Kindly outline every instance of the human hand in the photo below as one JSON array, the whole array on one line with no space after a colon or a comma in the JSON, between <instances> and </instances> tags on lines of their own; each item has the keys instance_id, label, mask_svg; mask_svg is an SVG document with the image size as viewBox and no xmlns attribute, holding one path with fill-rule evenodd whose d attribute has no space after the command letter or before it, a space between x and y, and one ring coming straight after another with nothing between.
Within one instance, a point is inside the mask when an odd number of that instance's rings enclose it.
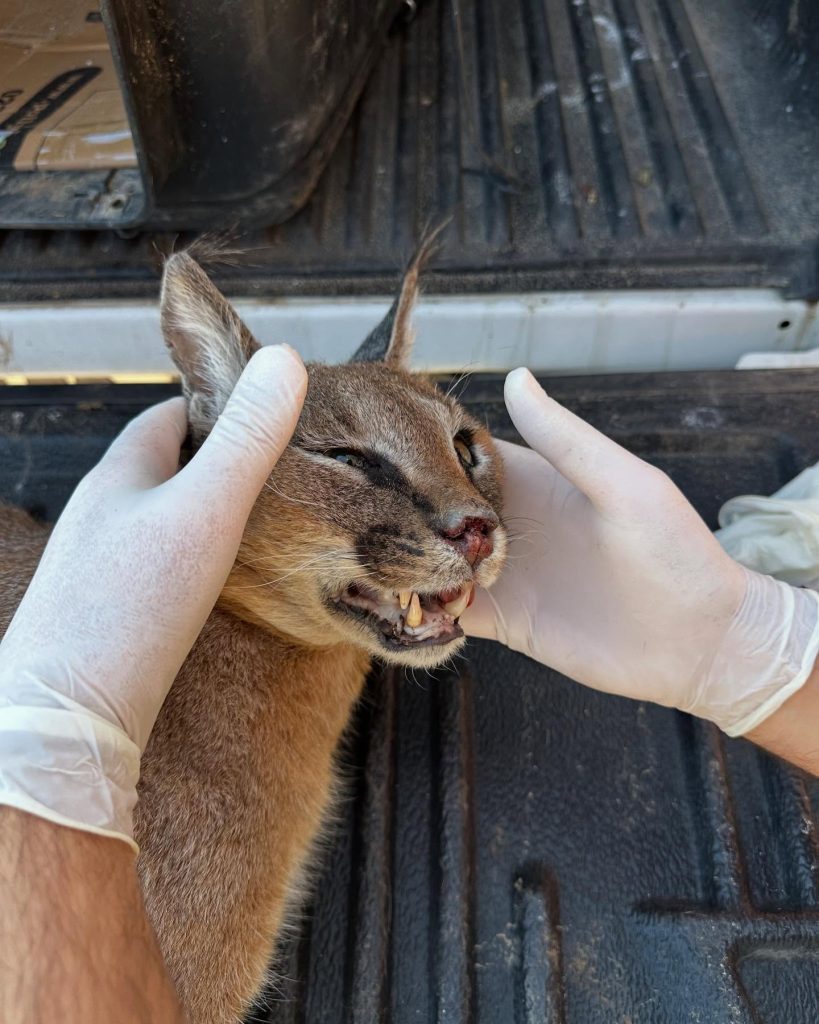
<instances>
[{"instance_id":1,"label":"human hand","mask_svg":"<svg viewBox=\"0 0 819 1024\"><path fill-rule=\"evenodd\" d=\"M599 690L676 707L715 722L732 736L751 730L772 713L808 679L819 649L819 595L744 569L725 553L701 519L665 474L632 455L547 397L528 371L516 370L507 378L505 396L512 420L533 451L499 441L506 473L504 518L512 537L506 568L490 592L481 590L461 622L468 634L497 640Z\"/></svg>"},{"instance_id":2,"label":"human hand","mask_svg":"<svg viewBox=\"0 0 819 1024\"><path fill-rule=\"evenodd\" d=\"M166 694L219 595L234 560L254 501L293 432L306 391L306 373L300 358L287 347L264 348L252 357L217 423L189 464L176 472L187 427L184 399L174 399L149 409L125 428L100 462L79 484L53 531L36 572L0 647L0 801L60 823L129 839L139 759Z\"/></svg>"}]
</instances>

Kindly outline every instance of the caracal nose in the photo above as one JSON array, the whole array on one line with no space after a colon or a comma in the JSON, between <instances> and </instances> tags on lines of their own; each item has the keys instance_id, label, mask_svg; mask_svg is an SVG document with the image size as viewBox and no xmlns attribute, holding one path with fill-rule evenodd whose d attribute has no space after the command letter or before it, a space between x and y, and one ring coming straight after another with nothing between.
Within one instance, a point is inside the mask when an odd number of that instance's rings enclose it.
<instances>
[{"instance_id":1,"label":"caracal nose","mask_svg":"<svg viewBox=\"0 0 819 1024\"><path fill-rule=\"evenodd\" d=\"M459 551L474 569L493 552L494 546L493 534L498 525L498 518L491 512L464 515L460 513L451 515L445 525L438 529L440 536Z\"/></svg>"}]
</instances>

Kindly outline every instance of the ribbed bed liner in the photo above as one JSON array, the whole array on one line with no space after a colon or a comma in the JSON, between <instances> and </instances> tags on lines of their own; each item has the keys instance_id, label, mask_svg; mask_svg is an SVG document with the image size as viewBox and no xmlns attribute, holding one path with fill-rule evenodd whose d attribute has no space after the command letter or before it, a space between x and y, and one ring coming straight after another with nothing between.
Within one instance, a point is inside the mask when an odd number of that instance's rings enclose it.
<instances>
[{"instance_id":1,"label":"ribbed bed liner","mask_svg":"<svg viewBox=\"0 0 819 1024\"><path fill-rule=\"evenodd\" d=\"M819 893L817 889L819 784L740 740L725 740L714 727L668 710L592 692L495 645L474 642L453 673L381 674L371 681L344 758L350 793L327 845L301 935L283 951L283 982L252 1019L277 1024L802 1024L815 1024L819 1005ZM668 470L713 527L719 504L739 492L768 493L819 458L819 373L812 370L552 378L550 393L633 450ZM0 390L0 496L55 518L81 473L97 460L108 441L137 410L171 393L169 387L73 387ZM498 434L514 440L498 378L474 376L461 397Z\"/></svg>"},{"instance_id":2,"label":"ribbed bed liner","mask_svg":"<svg viewBox=\"0 0 819 1024\"><path fill-rule=\"evenodd\" d=\"M386 292L426 226L453 217L429 287L442 292L580 288L771 286L793 297L816 298L819 191L815 186L819 113L819 7L799 0L789 4L763 0L426 0L411 25L392 36L320 184L304 211L282 227L246 232L240 242L250 250L242 267L223 270L220 276L234 294ZM157 250L169 249L174 237L142 233L128 239L102 232L8 231L0 234L0 300L154 295L157 285Z\"/></svg>"}]
</instances>

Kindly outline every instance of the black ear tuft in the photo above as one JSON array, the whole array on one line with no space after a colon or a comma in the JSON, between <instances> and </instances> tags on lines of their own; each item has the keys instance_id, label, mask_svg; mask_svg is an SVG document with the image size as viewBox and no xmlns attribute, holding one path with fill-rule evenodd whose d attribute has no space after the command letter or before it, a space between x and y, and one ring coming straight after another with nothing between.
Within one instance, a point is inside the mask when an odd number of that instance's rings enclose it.
<instances>
[{"instance_id":1,"label":"black ear tuft","mask_svg":"<svg viewBox=\"0 0 819 1024\"><path fill-rule=\"evenodd\" d=\"M412 316L419 292L419 282L420 274L434 252L436 242L447 221L423 238L404 275L399 293L383 320L370 333L351 358L350 362L384 362L389 365L407 368L414 338Z\"/></svg>"},{"instance_id":2,"label":"black ear tuft","mask_svg":"<svg viewBox=\"0 0 819 1024\"><path fill-rule=\"evenodd\" d=\"M406 286L406 278L404 278L400 294L393 302L386 315L369 334L350 359L351 362L386 362L388 355L393 348L393 340L395 333L395 326L399 308ZM413 306L415 301L415 295L411 299Z\"/></svg>"}]
</instances>

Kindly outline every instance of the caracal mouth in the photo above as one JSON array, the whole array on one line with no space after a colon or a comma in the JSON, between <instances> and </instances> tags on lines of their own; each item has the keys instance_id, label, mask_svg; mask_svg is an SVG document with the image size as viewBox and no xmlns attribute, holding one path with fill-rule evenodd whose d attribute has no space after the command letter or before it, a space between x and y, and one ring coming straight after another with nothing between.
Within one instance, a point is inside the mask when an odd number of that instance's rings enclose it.
<instances>
[{"instance_id":1,"label":"caracal mouth","mask_svg":"<svg viewBox=\"0 0 819 1024\"><path fill-rule=\"evenodd\" d=\"M334 601L337 608L372 627L382 644L392 651L409 648L445 645L465 635L457 620L474 600L474 584L471 582L433 593L423 593L407 590L395 591L379 590L355 581Z\"/></svg>"}]
</instances>

